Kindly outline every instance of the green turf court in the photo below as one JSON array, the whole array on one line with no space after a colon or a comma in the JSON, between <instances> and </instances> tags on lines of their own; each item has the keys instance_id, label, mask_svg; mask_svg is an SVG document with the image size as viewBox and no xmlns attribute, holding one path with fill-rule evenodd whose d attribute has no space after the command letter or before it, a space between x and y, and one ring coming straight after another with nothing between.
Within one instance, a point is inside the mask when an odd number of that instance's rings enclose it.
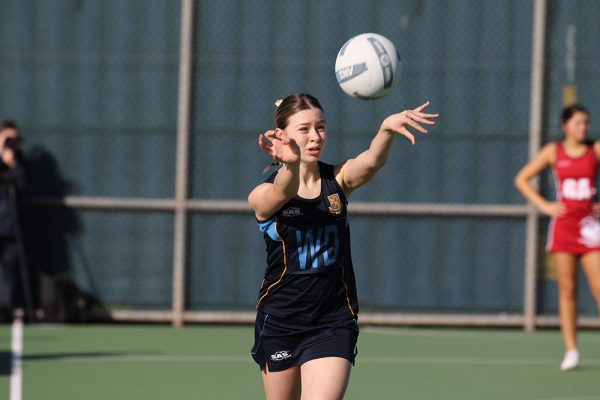
<instances>
[{"instance_id":1,"label":"green turf court","mask_svg":"<svg viewBox=\"0 0 600 400\"><path fill-rule=\"evenodd\" d=\"M80 399L92 400L183 399L262 399L263 395L259 372L249 355L253 334L250 326L190 326L180 329L157 325L59 326L25 325L23 371L23 400ZM600 399L600 332L585 331L580 334L580 346L582 353L582 368L572 372L559 372L558 365L562 354L560 334L555 330L527 334L519 330L429 329L362 327L359 339L359 354L345 399L372 399L543 400L585 400ZM3 324L0 328L0 399L8 398L10 374L10 327Z\"/></svg>"}]
</instances>

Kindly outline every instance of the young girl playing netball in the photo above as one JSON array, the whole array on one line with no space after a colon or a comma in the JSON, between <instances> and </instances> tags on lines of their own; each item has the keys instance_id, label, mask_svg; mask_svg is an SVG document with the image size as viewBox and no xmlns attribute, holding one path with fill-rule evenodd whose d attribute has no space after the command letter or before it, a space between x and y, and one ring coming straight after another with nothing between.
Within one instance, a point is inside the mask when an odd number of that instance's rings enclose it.
<instances>
[{"instance_id":1,"label":"young girl playing netball","mask_svg":"<svg viewBox=\"0 0 600 400\"><path fill-rule=\"evenodd\" d=\"M350 248L350 236L347 218L347 198L354 190L370 181L387 160L393 141L397 134L405 136L414 144L414 137L406 128L411 127L423 133L428 132L420 124L433 125L437 115L422 112L429 104L386 117L367 151L333 166L320 161L327 139L327 122L319 100L307 94L294 94L284 99L278 106L275 116L276 128L259 136L258 146L282 166L251 192L248 199L266 241L267 266L258 299L253 357L260 366L267 399L340 399L344 395L356 353L358 304Z\"/></svg>"}]
</instances>

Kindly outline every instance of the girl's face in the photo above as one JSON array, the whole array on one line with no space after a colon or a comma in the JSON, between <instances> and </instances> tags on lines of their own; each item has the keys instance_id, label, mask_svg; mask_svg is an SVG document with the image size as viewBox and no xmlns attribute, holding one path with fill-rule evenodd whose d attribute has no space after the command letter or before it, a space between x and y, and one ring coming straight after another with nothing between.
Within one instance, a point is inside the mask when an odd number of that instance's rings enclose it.
<instances>
[{"instance_id":1,"label":"girl's face","mask_svg":"<svg viewBox=\"0 0 600 400\"><path fill-rule=\"evenodd\" d=\"M585 112L577 111L566 121L562 125L562 129L567 137L575 140L578 142L582 142L586 139L589 129L589 115Z\"/></svg>"},{"instance_id":2,"label":"girl's face","mask_svg":"<svg viewBox=\"0 0 600 400\"><path fill-rule=\"evenodd\" d=\"M301 151L301 160L305 162L315 162L319 160L326 144L327 136L326 122L322 111L316 107L311 109L303 110L291 116L288 121L288 124L284 131L289 138L293 138L298 145Z\"/></svg>"}]
</instances>

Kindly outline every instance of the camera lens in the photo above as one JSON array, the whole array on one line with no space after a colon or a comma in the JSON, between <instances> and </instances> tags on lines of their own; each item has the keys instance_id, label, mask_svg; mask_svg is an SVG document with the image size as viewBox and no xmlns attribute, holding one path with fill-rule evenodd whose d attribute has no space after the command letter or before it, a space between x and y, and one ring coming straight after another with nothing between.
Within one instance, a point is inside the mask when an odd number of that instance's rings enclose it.
<instances>
[{"instance_id":1,"label":"camera lens","mask_svg":"<svg viewBox=\"0 0 600 400\"><path fill-rule=\"evenodd\" d=\"M20 142L20 138L10 137L6 139L4 143L4 146L12 149L16 149L19 146Z\"/></svg>"}]
</instances>

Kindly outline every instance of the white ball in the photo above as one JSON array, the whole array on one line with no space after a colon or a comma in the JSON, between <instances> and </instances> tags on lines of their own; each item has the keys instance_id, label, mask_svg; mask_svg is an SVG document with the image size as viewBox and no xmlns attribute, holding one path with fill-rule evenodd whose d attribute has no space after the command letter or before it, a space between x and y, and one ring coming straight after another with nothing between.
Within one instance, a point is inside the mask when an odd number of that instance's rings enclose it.
<instances>
[{"instance_id":1,"label":"white ball","mask_svg":"<svg viewBox=\"0 0 600 400\"><path fill-rule=\"evenodd\" d=\"M336 78L342 90L350 96L361 99L376 99L387 95L398 85L401 60L400 56L393 43L384 36L374 33L363 33L349 39L341 48L337 56L335 66Z\"/></svg>"}]
</instances>

